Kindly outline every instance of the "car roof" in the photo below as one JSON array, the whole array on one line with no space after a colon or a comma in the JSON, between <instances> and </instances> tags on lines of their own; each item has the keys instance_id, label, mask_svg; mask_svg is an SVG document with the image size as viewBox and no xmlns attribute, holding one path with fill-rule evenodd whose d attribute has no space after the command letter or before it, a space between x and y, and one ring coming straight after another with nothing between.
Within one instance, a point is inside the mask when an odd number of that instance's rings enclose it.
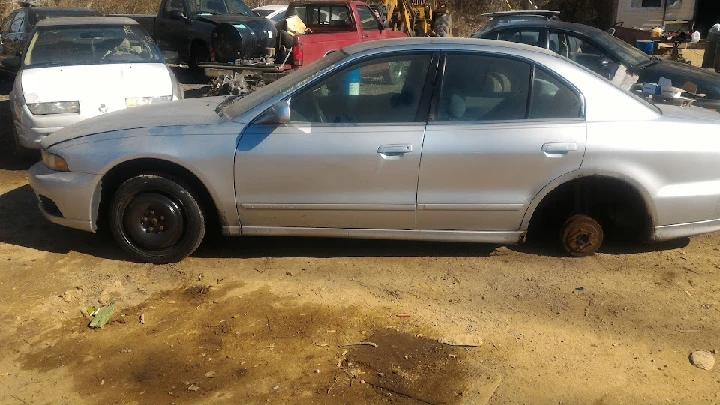
<instances>
[{"instance_id":1,"label":"car roof","mask_svg":"<svg viewBox=\"0 0 720 405\"><path fill-rule=\"evenodd\" d=\"M560 11L546 10L513 10L509 11L500 11L498 12L484 13L480 15L495 18L507 18L511 17L534 16L539 16L549 18L560 15Z\"/></svg>"},{"instance_id":2,"label":"car roof","mask_svg":"<svg viewBox=\"0 0 720 405\"><path fill-rule=\"evenodd\" d=\"M489 29L486 32L494 31L498 29L521 27L553 28L576 32L584 34L596 34L603 31L591 26L575 23L566 22L557 20L535 19L530 20L513 20L501 21L494 25Z\"/></svg>"},{"instance_id":3,"label":"car roof","mask_svg":"<svg viewBox=\"0 0 720 405\"><path fill-rule=\"evenodd\" d=\"M126 17L60 17L56 18L47 19L40 21L37 25L37 27L68 26L97 25L138 25L137 21Z\"/></svg>"},{"instance_id":4,"label":"car roof","mask_svg":"<svg viewBox=\"0 0 720 405\"><path fill-rule=\"evenodd\" d=\"M431 50L457 47L464 48L473 48L484 47L497 49L500 48L516 51L538 53L553 56L559 56L555 53L546 49L534 46L519 43L473 38L441 37L409 37L403 38L387 39L363 42L345 47L343 51L349 55L363 52L374 49L378 49L392 47L399 47Z\"/></svg>"}]
</instances>

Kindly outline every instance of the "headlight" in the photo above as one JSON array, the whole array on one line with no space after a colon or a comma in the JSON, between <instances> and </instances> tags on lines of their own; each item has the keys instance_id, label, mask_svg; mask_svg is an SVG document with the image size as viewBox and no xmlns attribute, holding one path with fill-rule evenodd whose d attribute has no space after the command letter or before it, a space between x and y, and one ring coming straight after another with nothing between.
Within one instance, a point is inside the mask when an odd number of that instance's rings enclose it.
<instances>
[{"instance_id":1,"label":"headlight","mask_svg":"<svg viewBox=\"0 0 720 405\"><path fill-rule=\"evenodd\" d=\"M45 149L41 149L41 155L43 164L47 167L53 170L58 171L70 171L66 161L61 156L47 152Z\"/></svg>"},{"instance_id":2,"label":"headlight","mask_svg":"<svg viewBox=\"0 0 720 405\"><path fill-rule=\"evenodd\" d=\"M167 96L144 97L128 98L125 99L127 108L135 107L145 105L153 104L161 102L165 102L172 101L173 96L169 95Z\"/></svg>"},{"instance_id":3,"label":"headlight","mask_svg":"<svg viewBox=\"0 0 720 405\"><path fill-rule=\"evenodd\" d=\"M30 111L34 115L44 115L57 114L80 113L80 105L78 101L61 101L59 102L51 102L28 104L27 105Z\"/></svg>"}]
</instances>

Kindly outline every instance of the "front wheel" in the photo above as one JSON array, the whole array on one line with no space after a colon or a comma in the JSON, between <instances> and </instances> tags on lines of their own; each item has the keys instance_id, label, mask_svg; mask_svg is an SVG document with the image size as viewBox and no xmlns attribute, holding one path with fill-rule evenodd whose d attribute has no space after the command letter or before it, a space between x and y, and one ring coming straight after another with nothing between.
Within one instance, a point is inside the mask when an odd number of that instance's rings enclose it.
<instances>
[{"instance_id":1,"label":"front wheel","mask_svg":"<svg viewBox=\"0 0 720 405\"><path fill-rule=\"evenodd\" d=\"M205 234L205 219L202 207L198 204L197 199L183 182L170 176L149 174L144 174L126 180L117 190L113 198L110 209L110 225L114 237L121 247L126 252L136 261L159 264L178 262L194 252L200 244Z\"/></svg>"}]
</instances>

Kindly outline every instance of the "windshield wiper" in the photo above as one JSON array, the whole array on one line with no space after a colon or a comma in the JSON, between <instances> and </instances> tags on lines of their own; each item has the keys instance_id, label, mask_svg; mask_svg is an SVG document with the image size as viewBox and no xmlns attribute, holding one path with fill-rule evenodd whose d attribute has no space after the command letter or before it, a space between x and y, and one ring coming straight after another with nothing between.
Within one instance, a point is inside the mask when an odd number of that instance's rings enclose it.
<instances>
[{"instance_id":1,"label":"windshield wiper","mask_svg":"<svg viewBox=\"0 0 720 405\"><path fill-rule=\"evenodd\" d=\"M232 95L227 97L220 103L219 103L215 110L215 111L220 117L231 119L225 113L225 108L239 98L241 97L237 95Z\"/></svg>"}]
</instances>

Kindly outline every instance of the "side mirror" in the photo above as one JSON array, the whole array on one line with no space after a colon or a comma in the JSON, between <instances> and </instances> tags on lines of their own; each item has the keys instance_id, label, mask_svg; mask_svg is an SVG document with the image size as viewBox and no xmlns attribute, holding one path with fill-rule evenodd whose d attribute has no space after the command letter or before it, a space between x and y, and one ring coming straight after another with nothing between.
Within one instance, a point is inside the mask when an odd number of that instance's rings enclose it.
<instances>
[{"instance_id":1,"label":"side mirror","mask_svg":"<svg viewBox=\"0 0 720 405\"><path fill-rule=\"evenodd\" d=\"M6 58L2 60L2 65L7 69L15 71L20 69L21 63L21 58L18 56L12 56Z\"/></svg>"},{"instance_id":2,"label":"side mirror","mask_svg":"<svg viewBox=\"0 0 720 405\"><path fill-rule=\"evenodd\" d=\"M179 56L178 52L166 50L167 51L162 51L162 54L166 64L177 64L179 57Z\"/></svg>"},{"instance_id":3,"label":"side mirror","mask_svg":"<svg viewBox=\"0 0 720 405\"><path fill-rule=\"evenodd\" d=\"M167 17L174 20L185 20L186 18L185 14L182 11L178 10L172 10L167 13Z\"/></svg>"},{"instance_id":4,"label":"side mirror","mask_svg":"<svg viewBox=\"0 0 720 405\"><path fill-rule=\"evenodd\" d=\"M275 103L272 106L257 122L259 124L286 124L290 123L290 117L291 113L290 108L290 99L282 100Z\"/></svg>"}]
</instances>

